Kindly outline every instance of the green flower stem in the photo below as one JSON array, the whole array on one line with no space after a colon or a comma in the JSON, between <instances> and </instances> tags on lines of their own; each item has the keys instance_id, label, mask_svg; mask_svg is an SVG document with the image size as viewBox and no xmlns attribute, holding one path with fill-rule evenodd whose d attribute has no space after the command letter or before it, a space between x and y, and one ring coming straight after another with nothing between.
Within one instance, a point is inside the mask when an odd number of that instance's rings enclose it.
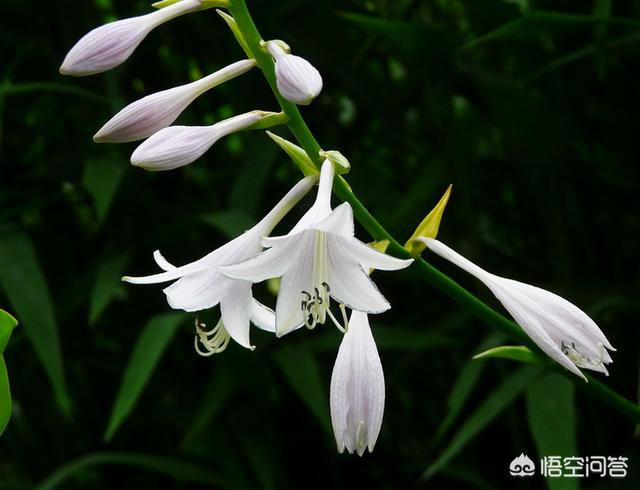
<instances>
[{"instance_id":1,"label":"green flower stem","mask_svg":"<svg viewBox=\"0 0 640 490\"><path fill-rule=\"evenodd\" d=\"M319 170L323 160L319 154L321 148L302 117L296 105L284 99L277 90L273 59L260 46L262 39L254 23L244 0L231 0L229 9L251 52L269 84L282 110L289 118L288 126L300 146L304 149ZM541 352L519 326L496 311L423 259L417 258L414 268L422 278L469 310L473 314L487 323L505 333L513 339L527 346L536 352ZM351 205L356 219L375 240L385 239L389 241L388 253L401 258L411 258L410 254L371 214L351 190L345 180L339 176L334 183L334 191L337 196ZM640 423L640 407L621 396L588 374L589 383L578 383L581 388L613 409L637 423ZM556 366L557 370L575 382L577 378L566 370Z\"/></svg>"}]
</instances>

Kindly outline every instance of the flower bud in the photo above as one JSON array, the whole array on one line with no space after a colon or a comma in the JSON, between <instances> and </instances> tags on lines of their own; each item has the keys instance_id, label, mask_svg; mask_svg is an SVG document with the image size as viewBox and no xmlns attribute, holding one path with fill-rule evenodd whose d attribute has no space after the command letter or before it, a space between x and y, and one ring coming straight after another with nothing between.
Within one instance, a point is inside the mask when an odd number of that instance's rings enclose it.
<instances>
[{"instance_id":1,"label":"flower bud","mask_svg":"<svg viewBox=\"0 0 640 490\"><path fill-rule=\"evenodd\" d=\"M277 87L280 94L287 100L294 103L302 105L308 105L321 91L323 84L320 73L306 60L298 56L293 55L288 52L288 46L280 41L270 41L265 44L266 48L275 61L275 68Z\"/></svg>"},{"instance_id":2,"label":"flower bud","mask_svg":"<svg viewBox=\"0 0 640 490\"><path fill-rule=\"evenodd\" d=\"M100 143L104 142L119 143L141 140L172 124L187 106L196 98L208 90L251 69L255 64L255 60L247 60L239 61L194 82L152 94L138 100L127 106L109 120L94 136L94 141Z\"/></svg>"},{"instance_id":3,"label":"flower bud","mask_svg":"<svg viewBox=\"0 0 640 490\"><path fill-rule=\"evenodd\" d=\"M261 120L267 114L260 111L254 111L226 119L210 126L171 126L161 130L142 143L134 152L131 157L131 162L134 166L138 166L151 171L171 170L191 163L201 156L217 141L224 136L240 130L246 129Z\"/></svg>"},{"instance_id":4,"label":"flower bud","mask_svg":"<svg viewBox=\"0 0 640 490\"><path fill-rule=\"evenodd\" d=\"M86 76L106 71L123 63L133 52L150 31L159 25L181 15L200 9L202 5L201 0L182 0L174 4L145 15L116 21L97 28L91 31L78 41L68 53L60 69L60 73L73 76Z\"/></svg>"}]
</instances>

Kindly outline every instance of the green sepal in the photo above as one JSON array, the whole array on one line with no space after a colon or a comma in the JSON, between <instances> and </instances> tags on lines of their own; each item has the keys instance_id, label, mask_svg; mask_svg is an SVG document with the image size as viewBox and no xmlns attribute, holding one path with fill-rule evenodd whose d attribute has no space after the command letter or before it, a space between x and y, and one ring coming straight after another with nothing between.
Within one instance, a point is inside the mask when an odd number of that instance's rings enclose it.
<instances>
[{"instance_id":1,"label":"green sepal","mask_svg":"<svg viewBox=\"0 0 640 490\"><path fill-rule=\"evenodd\" d=\"M305 177L318 174L318 171L308 155L302 148L287 140L269 131L266 131L267 135L282 149L283 149L296 165L301 170Z\"/></svg>"},{"instance_id":2,"label":"green sepal","mask_svg":"<svg viewBox=\"0 0 640 490\"><path fill-rule=\"evenodd\" d=\"M334 165L335 172L337 175L346 174L350 171L350 163L348 159L340 152L335 150L331 150L327 151L320 151L319 154L321 158L330 160Z\"/></svg>"},{"instance_id":3,"label":"green sepal","mask_svg":"<svg viewBox=\"0 0 640 490\"><path fill-rule=\"evenodd\" d=\"M230 5L228 0L201 0L202 4L202 10L216 7L221 8L226 8ZM177 3L182 0L160 0L162 1L155 2L151 4L152 8L161 9Z\"/></svg>"},{"instance_id":4,"label":"green sepal","mask_svg":"<svg viewBox=\"0 0 640 490\"><path fill-rule=\"evenodd\" d=\"M222 18L226 23L232 32L236 40L239 44L245 53L249 58L255 58L251 51L243 35L237 25L236 21L232 16L221 10L216 9L216 11Z\"/></svg>"},{"instance_id":5,"label":"green sepal","mask_svg":"<svg viewBox=\"0 0 640 490\"><path fill-rule=\"evenodd\" d=\"M441 220L452 190L452 185L449 186L437 204L427 215L416 229L413 234L405 244L404 248L411 253L412 256L417 257L424 251L426 245L420 241L415 240L420 237L436 238L438 233Z\"/></svg>"},{"instance_id":6,"label":"green sepal","mask_svg":"<svg viewBox=\"0 0 640 490\"><path fill-rule=\"evenodd\" d=\"M540 362L539 357L531 350L524 346L499 346L487 350L472 357L475 360L489 358L500 358L513 360L529 364L536 364Z\"/></svg>"}]
</instances>

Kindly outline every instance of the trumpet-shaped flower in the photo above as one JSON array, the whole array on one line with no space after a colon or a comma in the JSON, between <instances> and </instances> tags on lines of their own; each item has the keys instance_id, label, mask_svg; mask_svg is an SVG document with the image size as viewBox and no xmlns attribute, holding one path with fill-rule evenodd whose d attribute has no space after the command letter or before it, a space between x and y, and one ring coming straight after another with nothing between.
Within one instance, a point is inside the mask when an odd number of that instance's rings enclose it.
<instances>
[{"instance_id":1,"label":"trumpet-shaped flower","mask_svg":"<svg viewBox=\"0 0 640 490\"><path fill-rule=\"evenodd\" d=\"M280 220L312 187L316 177L307 177L294 186L268 214L252 228L238 237L200 259L180 267L175 267L166 261L157 250L153 257L164 272L146 277L123 277L124 281L137 284L152 284L172 281L176 281L164 289L169 305L173 308L191 312L207 309L220 304L221 322L209 333L197 323L198 340L212 353L222 351L226 345L229 336L242 346L253 349L249 339L249 320L262 329L275 331L273 312L252 298L252 285L250 281L230 279L221 274L215 266L226 264L233 264L255 256L262 250L260 242L262 236L269 233Z\"/></svg>"},{"instance_id":2,"label":"trumpet-shaped flower","mask_svg":"<svg viewBox=\"0 0 640 490\"><path fill-rule=\"evenodd\" d=\"M234 63L194 82L149 95L130 104L124 108L109 120L96 134L93 139L97 142L123 143L143 139L172 124L191 102L208 90L248 71L257 63L251 59L245 59Z\"/></svg>"},{"instance_id":3,"label":"trumpet-shaped flower","mask_svg":"<svg viewBox=\"0 0 640 490\"><path fill-rule=\"evenodd\" d=\"M367 275L368 269L395 270L407 267L413 260L401 260L382 253L364 244L354 237L354 226L352 209L348 203L344 203L332 211L330 202L334 171L333 164L327 159L322 166L318 194L314 204L287 235L263 239L263 245L270 248L256 257L238 264L218 267L228 277L258 282L270 278L282 276L276 307L276 334L280 337L305 323L309 329L324 323L328 314L336 322L330 309L330 297L352 309L369 313L378 313L389 309L390 305Z\"/></svg>"},{"instance_id":4,"label":"trumpet-shaped flower","mask_svg":"<svg viewBox=\"0 0 640 490\"><path fill-rule=\"evenodd\" d=\"M246 129L264 118L274 114L269 112L253 111L229 118L209 126L171 126L163 129L154 134L137 147L131 157L131 162L134 166L138 166L151 171L162 171L174 169L191 163L200 157L214 144L221 138L234 132Z\"/></svg>"},{"instance_id":5,"label":"trumpet-shaped flower","mask_svg":"<svg viewBox=\"0 0 640 490\"><path fill-rule=\"evenodd\" d=\"M115 67L126 61L140 43L155 27L179 16L198 10L202 7L202 0L182 0L174 4L148 14L136 17L119 20L102 26L92 30L79 40L67 54L60 68L60 73L73 76L85 76L103 72Z\"/></svg>"},{"instance_id":6,"label":"trumpet-shaped flower","mask_svg":"<svg viewBox=\"0 0 640 490\"><path fill-rule=\"evenodd\" d=\"M361 457L367 448L372 452L380 430L383 418L385 395L384 375L379 355L370 327L367 314L359 311L353 311L347 329L340 346L332 373L330 389L330 407L333 429L339 453L346 448L349 453L357 452Z\"/></svg>"},{"instance_id":7,"label":"trumpet-shaped flower","mask_svg":"<svg viewBox=\"0 0 640 490\"><path fill-rule=\"evenodd\" d=\"M584 368L608 374L605 364L613 362L607 350L615 350L598 326L588 315L571 303L558 295L534 286L492 274L480 268L438 240L427 238L418 238L432 251L460 267L480 280L487 286L540 349L555 361L570 371L586 380L579 368Z\"/></svg>"},{"instance_id":8,"label":"trumpet-shaped flower","mask_svg":"<svg viewBox=\"0 0 640 490\"><path fill-rule=\"evenodd\" d=\"M268 51L275 60L275 70L277 87L280 94L287 100L296 104L307 105L319 94L322 89L323 84L321 75L316 68L303 58L293 55L288 52L288 47L282 41L270 41L265 44Z\"/></svg>"}]
</instances>

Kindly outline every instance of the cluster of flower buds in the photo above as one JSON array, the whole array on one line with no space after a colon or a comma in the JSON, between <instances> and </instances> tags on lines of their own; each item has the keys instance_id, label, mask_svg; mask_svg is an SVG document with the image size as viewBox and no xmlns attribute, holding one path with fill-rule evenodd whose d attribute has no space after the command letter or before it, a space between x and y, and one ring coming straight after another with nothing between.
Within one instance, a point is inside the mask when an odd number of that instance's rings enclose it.
<instances>
[{"instance_id":1,"label":"cluster of flower buds","mask_svg":"<svg viewBox=\"0 0 640 490\"><path fill-rule=\"evenodd\" d=\"M181 113L198 97L207 91L248 71L257 64L252 57L231 64L196 81L148 95L128 105L109 120L94 136L94 141L101 143L123 143L146 139L132 154L131 163L147 170L158 171L174 169L194 162L222 137L237 131L269 127L284 122L287 118L281 113L257 110L235 116L208 126L171 126ZM120 65L130 57L136 48L153 29L166 22L180 16L214 7L224 7L229 3L225 0L166 0L155 5L160 8L148 14L113 22L92 30L79 40L66 56L60 68L62 75L85 76L100 73ZM322 91L322 79L316 69L307 61L290 53L289 47L282 41L262 42L262 48L273 56L278 89L283 98L297 104L308 104ZM233 22L232 18L221 12L227 22Z\"/></svg>"}]
</instances>

